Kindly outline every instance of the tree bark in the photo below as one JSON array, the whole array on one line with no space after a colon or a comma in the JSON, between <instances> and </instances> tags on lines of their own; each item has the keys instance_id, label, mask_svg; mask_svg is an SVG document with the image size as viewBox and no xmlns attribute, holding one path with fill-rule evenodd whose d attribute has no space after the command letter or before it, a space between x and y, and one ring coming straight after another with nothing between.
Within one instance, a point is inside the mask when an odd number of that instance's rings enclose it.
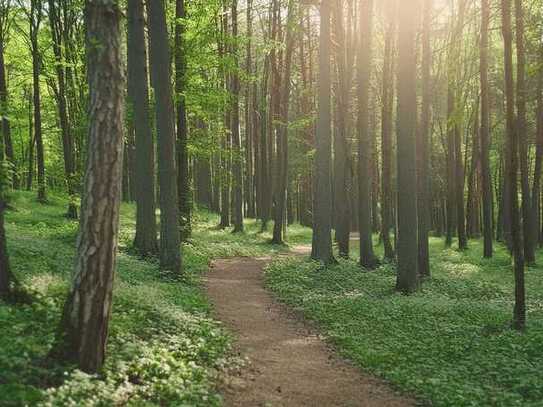
<instances>
[{"instance_id":1,"label":"tree bark","mask_svg":"<svg viewBox=\"0 0 543 407\"><path fill-rule=\"evenodd\" d=\"M516 34L517 77L517 133L519 149L521 179L522 213L522 222L524 253L525 262L529 265L535 264L535 242L532 237L531 229L534 219L532 219L531 197L528 156L527 117L526 96L526 66L524 16L524 8L521 0L515 0Z\"/></svg>"},{"instance_id":2,"label":"tree bark","mask_svg":"<svg viewBox=\"0 0 543 407\"><path fill-rule=\"evenodd\" d=\"M398 229L397 244L398 267L396 289L402 292L409 293L417 290L419 285L418 272L418 246L417 187L416 142L416 113L417 109L416 86L416 53L415 49L416 29L418 18L418 7L410 2L400 1L398 84L398 93L397 170L398 194L397 225Z\"/></svg>"},{"instance_id":3,"label":"tree bark","mask_svg":"<svg viewBox=\"0 0 543 407\"><path fill-rule=\"evenodd\" d=\"M291 86L291 77L292 57L294 50L294 23L297 12L296 12L294 0L289 0L288 9L287 25L286 44L286 53L284 63L284 76L282 83L280 120L277 125L278 149L277 153L278 159L278 178L276 196L276 209L274 215L273 243L278 244L284 243L284 231L288 181L288 139L289 109Z\"/></svg>"},{"instance_id":4,"label":"tree bark","mask_svg":"<svg viewBox=\"0 0 543 407\"><path fill-rule=\"evenodd\" d=\"M320 7L320 18L319 63L318 108L317 128L316 141L314 207L314 221L312 251L311 257L315 260L328 264L334 261L332 250L331 227L332 216L331 169L331 89L330 56L331 29L330 25L331 5L328 1L322 1Z\"/></svg>"},{"instance_id":5,"label":"tree bark","mask_svg":"<svg viewBox=\"0 0 543 407\"><path fill-rule=\"evenodd\" d=\"M41 57L39 47L38 38L42 14L42 0L31 0L31 8L29 18L29 28L32 58L33 82L34 129L34 136L36 144L38 187L37 197L39 202L44 203L47 201L46 189L45 170L44 145L42 136L41 97L40 83L41 63Z\"/></svg>"},{"instance_id":6,"label":"tree bark","mask_svg":"<svg viewBox=\"0 0 543 407\"><path fill-rule=\"evenodd\" d=\"M392 140L393 118L394 94L394 49L396 25L395 20L396 16L394 2L389 2L387 10L387 16L388 20L385 38L385 45L382 80L381 149L382 156L381 197L381 237L384 249L384 260L391 262L395 260L395 255L390 236L390 232L392 220L392 209L393 205L392 188Z\"/></svg>"},{"instance_id":7,"label":"tree bark","mask_svg":"<svg viewBox=\"0 0 543 407\"><path fill-rule=\"evenodd\" d=\"M154 152L154 144L150 121L148 70L146 38L145 37L145 21L143 0L128 0L128 44L127 48L128 56L128 97L131 108L130 112L135 132L135 156L137 164L135 168L136 188L136 231L134 246L141 256L155 256L158 252L156 216L155 185L154 171L155 167Z\"/></svg>"},{"instance_id":8,"label":"tree bark","mask_svg":"<svg viewBox=\"0 0 543 407\"><path fill-rule=\"evenodd\" d=\"M189 169L188 138L188 131L185 92L187 79L186 74L187 67L185 53L185 43L184 39L185 25L184 19L186 18L185 4L185 0L176 0L175 48L175 79L177 122L176 134L177 143L178 185L180 223L181 231L181 240L186 240L192 234L191 214L193 205Z\"/></svg>"},{"instance_id":9,"label":"tree bark","mask_svg":"<svg viewBox=\"0 0 543 407\"><path fill-rule=\"evenodd\" d=\"M335 200L334 211L336 215L335 222L335 238L338 245L339 255L344 258L349 258L351 223L350 197L348 192L351 172L351 160L349 156L349 148L347 138L347 116L349 108L350 80L347 70L346 39L342 0L336 0L334 13L336 46L336 61L338 80L336 99L336 130L334 136L334 196Z\"/></svg>"},{"instance_id":10,"label":"tree bark","mask_svg":"<svg viewBox=\"0 0 543 407\"><path fill-rule=\"evenodd\" d=\"M149 26L151 72L153 86L155 91L157 134L159 196L161 217L160 240L160 264L162 269L177 272L181 272L181 262L177 179L176 158L176 148L174 124L174 110L171 85L170 53L165 11L165 5L163 0L147 0L147 7Z\"/></svg>"},{"instance_id":11,"label":"tree bark","mask_svg":"<svg viewBox=\"0 0 543 407\"><path fill-rule=\"evenodd\" d=\"M55 0L48 0L49 9L48 12L51 31L54 55L55 55L57 83L56 95L62 138L64 165L67 189L70 199L67 212L67 217L76 220L78 216L76 203L75 180L75 168L73 146L73 140L68 112L66 96L66 81L65 68L66 62L63 53L64 46L63 39L63 25L67 23L62 19L62 11L57 6Z\"/></svg>"},{"instance_id":12,"label":"tree bark","mask_svg":"<svg viewBox=\"0 0 543 407\"><path fill-rule=\"evenodd\" d=\"M522 236L519 216L517 176L518 170L519 141L516 127L515 108L514 82L513 75L513 36L511 26L511 0L502 0L502 33L504 40L504 65L506 104L507 136L507 147L508 151L507 158L509 161L507 176L509 180L509 197L510 199L509 214L511 225L511 235L514 263L515 285L515 303L513 317L513 325L515 329L521 330L525 329L526 315L524 271L524 258Z\"/></svg>"},{"instance_id":13,"label":"tree bark","mask_svg":"<svg viewBox=\"0 0 543 407\"><path fill-rule=\"evenodd\" d=\"M60 339L56 350L67 359L76 363L81 370L90 373L97 373L104 363L112 298L113 283L116 258L123 154L124 88L125 82L121 49L121 12L114 0L86 0L85 21L87 29L88 72L90 95L90 120L87 168L85 177L81 216L81 225L77 248L77 259L72 287L64 308Z\"/></svg>"},{"instance_id":14,"label":"tree bark","mask_svg":"<svg viewBox=\"0 0 543 407\"><path fill-rule=\"evenodd\" d=\"M491 258L493 254L493 223L492 208L493 204L492 197L492 182L491 178L489 153L490 147L490 105L489 94L488 69L490 11L490 0L481 0L482 17L480 51L480 75L481 97L481 121L480 134L481 156L482 183L483 195L483 222L484 258Z\"/></svg>"},{"instance_id":15,"label":"tree bark","mask_svg":"<svg viewBox=\"0 0 543 407\"><path fill-rule=\"evenodd\" d=\"M430 33L433 10L433 0L425 0L423 14L422 87L423 98L422 103L421 124L417 140L418 175L417 179L418 185L418 250L419 256L418 260L419 274L425 277L430 277L429 246L430 192L430 181L428 176L429 166L429 143L431 120L432 86L431 81L431 73L432 53L430 37Z\"/></svg>"},{"instance_id":16,"label":"tree bark","mask_svg":"<svg viewBox=\"0 0 543 407\"><path fill-rule=\"evenodd\" d=\"M240 107L239 103L240 95L240 84L238 60L238 47L237 42L239 41L238 34L238 0L231 0L231 19L233 44L231 48L231 54L235 63L234 71L231 75L232 99L231 125L230 129L232 140L233 163L232 167L233 173L232 194L234 233L238 233L243 232L244 228L243 221L243 163L240 133Z\"/></svg>"},{"instance_id":17,"label":"tree bark","mask_svg":"<svg viewBox=\"0 0 543 407\"><path fill-rule=\"evenodd\" d=\"M371 196L371 162L372 158L371 143L371 137L369 125L369 107L372 52L372 44L373 0L360 0L359 16L359 28L361 32L361 38L359 39L357 65L358 87L358 171L359 207L360 261L361 266L368 269L373 269L379 264L374 253L372 239Z\"/></svg>"}]
</instances>

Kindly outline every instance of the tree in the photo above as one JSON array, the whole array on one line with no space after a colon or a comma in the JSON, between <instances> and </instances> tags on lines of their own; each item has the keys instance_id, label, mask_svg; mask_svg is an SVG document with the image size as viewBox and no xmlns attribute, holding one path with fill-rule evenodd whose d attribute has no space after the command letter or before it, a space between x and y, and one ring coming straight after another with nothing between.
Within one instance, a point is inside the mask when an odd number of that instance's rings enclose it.
<instances>
[{"instance_id":1,"label":"tree","mask_svg":"<svg viewBox=\"0 0 543 407\"><path fill-rule=\"evenodd\" d=\"M535 243L532 236L531 229L532 223L531 192L530 187L528 157L527 122L527 111L526 66L524 8L521 0L515 0L516 39L517 71L517 96L516 100L517 106L517 135L518 139L521 177L522 215L522 225L525 263L530 264L535 264Z\"/></svg>"},{"instance_id":2,"label":"tree","mask_svg":"<svg viewBox=\"0 0 543 407\"><path fill-rule=\"evenodd\" d=\"M135 133L136 163L135 169L136 185L136 231L134 246L141 256L152 256L158 253L158 247L156 233L156 215L155 188L154 171L155 167L154 152L154 145L150 122L147 52L145 33L145 21L143 0L129 0L127 8L128 27L128 43L127 47L128 59L128 96L130 107L130 111Z\"/></svg>"},{"instance_id":3,"label":"tree","mask_svg":"<svg viewBox=\"0 0 543 407\"><path fill-rule=\"evenodd\" d=\"M358 154L359 212L360 254L360 263L365 268L372 269L377 266L377 259L373 251L372 234L371 203L371 160L372 156L371 149L371 138L369 126L369 102L372 50L372 30L373 0L361 0L359 12L360 17L359 26L362 33L358 43L357 73L358 77Z\"/></svg>"},{"instance_id":4,"label":"tree","mask_svg":"<svg viewBox=\"0 0 543 407\"><path fill-rule=\"evenodd\" d=\"M8 117L9 113L8 102L8 93L6 75L6 67L4 55L5 51L5 47L8 39L12 20L11 5L11 0L1 0L0 3L0 108L1 122L0 127L2 142L4 147L6 158L13 169L13 187L18 188L18 175L15 166L15 158L13 144L11 134L11 128L10 121Z\"/></svg>"},{"instance_id":5,"label":"tree","mask_svg":"<svg viewBox=\"0 0 543 407\"><path fill-rule=\"evenodd\" d=\"M397 258L397 290L407 293L417 290L419 284L418 275L418 243L417 190L416 141L416 59L415 44L416 30L419 12L418 7L410 2L401 1L399 7L399 48L398 71L398 115L397 148L398 217Z\"/></svg>"},{"instance_id":6,"label":"tree","mask_svg":"<svg viewBox=\"0 0 543 407\"><path fill-rule=\"evenodd\" d=\"M519 141L516 126L513 69L513 54L511 20L511 0L502 0L502 33L504 41L504 64L506 107L507 145L507 152L506 157L509 162L507 176L509 180L509 196L510 200L509 213L511 228L511 236L514 264L515 286L515 302L513 320L513 325L516 330L524 330L526 317L524 270L524 256L518 204L518 158L519 152L518 145Z\"/></svg>"},{"instance_id":7,"label":"tree","mask_svg":"<svg viewBox=\"0 0 543 407\"><path fill-rule=\"evenodd\" d=\"M429 144L431 120L432 88L431 79L431 73L432 53L430 35L432 15L433 13L433 0L424 0L423 20L422 59L422 108L420 130L418 131L417 146L418 172L417 171L418 193L418 249L419 257L418 262L419 274L426 277L430 275L429 248L429 210L430 196L429 198L430 185L428 176L429 156Z\"/></svg>"},{"instance_id":8,"label":"tree","mask_svg":"<svg viewBox=\"0 0 543 407\"><path fill-rule=\"evenodd\" d=\"M294 1L289 0L287 22L286 45L286 53L284 63L284 70L282 82L280 120L277 126L277 150L278 162L277 166L278 174L278 178L276 208L274 215L274 222L273 237L272 241L276 244L280 244L284 243L283 234L285 219L288 178L288 140L289 110L291 87L292 55L293 57L295 35L294 35L296 11Z\"/></svg>"},{"instance_id":9,"label":"tree","mask_svg":"<svg viewBox=\"0 0 543 407\"><path fill-rule=\"evenodd\" d=\"M64 307L59 340L55 349L56 354L76 363L81 370L91 373L99 371L104 363L112 298L113 282L116 259L123 154L124 88L125 82L122 59L121 22L121 12L116 0L87 0L85 8L85 23L87 31L88 76L90 93L89 132L89 146L83 193L80 230L78 239L76 265L71 289Z\"/></svg>"},{"instance_id":10,"label":"tree","mask_svg":"<svg viewBox=\"0 0 543 407\"><path fill-rule=\"evenodd\" d=\"M177 149L179 206L182 240L190 237L192 228L191 223L192 201L192 196L189 169L188 140L188 132L185 93L187 79L186 74L187 66L185 54L185 43L184 39L186 11L185 0L176 0L175 50L175 79L177 122Z\"/></svg>"},{"instance_id":11,"label":"tree","mask_svg":"<svg viewBox=\"0 0 543 407\"><path fill-rule=\"evenodd\" d=\"M491 258L493 253L493 245L492 184L489 154L490 144L490 107L489 94L488 71L489 37L490 13L490 5L489 0L481 0L481 14L482 18L481 29L480 52L480 76L481 98L480 138L481 152L482 183L483 195L483 222L484 258Z\"/></svg>"},{"instance_id":12,"label":"tree","mask_svg":"<svg viewBox=\"0 0 543 407\"><path fill-rule=\"evenodd\" d=\"M351 203L349 197L351 178L351 169L352 163L349 155L348 132L348 116L351 81L350 72L347 68L347 48L343 9L344 5L343 0L336 0L334 10L334 21L336 44L337 87L336 96L336 113L334 139L334 190L335 238L337 242L340 256L345 258L349 257L351 222Z\"/></svg>"},{"instance_id":13,"label":"tree","mask_svg":"<svg viewBox=\"0 0 543 407\"><path fill-rule=\"evenodd\" d=\"M385 44L382 74L382 86L381 139L382 169L381 184L381 238L383 243L385 260L390 262L395 260L395 253L390 238L390 232L392 220L392 149L393 108L394 104L394 50L396 26L396 4L395 0L389 0L385 7L386 7L387 26L385 36Z\"/></svg>"},{"instance_id":14,"label":"tree","mask_svg":"<svg viewBox=\"0 0 543 407\"><path fill-rule=\"evenodd\" d=\"M318 112L316 136L316 141L314 207L314 221L312 251L311 257L326 264L332 263L334 259L332 251L331 226L332 197L331 188L331 87L330 62L330 30L331 4L323 0L320 5L320 15L319 66L318 101Z\"/></svg>"},{"instance_id":15,"label":"tree","mask_svg":"<svg viewBox=\"0 0 543 407\"><path fill-rule=\"evenodd\" d=\"M243 182L242 157L240 131L240 108L239 104L240 94L240 84L238 60L238 8L238 0L231 0L231 13L232 39L231 53L235 62L235 66L231 75L231 98L232 96L230 130L232 141L233 165L232 169L233 173L232 195L233 199L233 213L234 233L243 232Z\"/></svg>"},{"instance_id":16,"label":"tree","mask_svg":"<svg viewBox=\"0 0 543 407\"><path fill-rule=\"evenodd\" d=\"M8 171L7 172L8 166L4 151L4 138L0 138L0 299L7 300L12 292L11 287L13 282L13 278L10 266L6 239L4 215L6 207L5 189L8 185L9 180Z\"/></svg>"},{"instance_id":17,"label":"tree","mask_svg":"<svg viewBox=\"0 0 543 407\"><path fill-rule=\"evenodd\" d=\"M68 23L62 17L66 15L55 0L48 0L48 11L53 47L55 58L55 68L57 79L57 83L54 91L57 104L62 137L63 155L67 189L70 199L67 214L67 218L77 219L78 216L77 211L74 181L75 183L75 168L73 138L72 136L66 96L66 86L67 88L65 67L67 63L63 51L66 47L64 34L65 30L64 25Z\"/></svg>"},{"instance_id":18,"label":"tree","mask_svg":"<svg viewBox=\"0 0 543 407\"><path fill-rule=\"evenodd\" d=\"M164 2L160 0L147 0L147 5L150 45L150 57L152 84L155 90L156 108L159 195L161 219L160 226L160 264L162 269L175 272L181 272L181 266L178 195L177 184L176 149L174 123L174 110L171 85L170 54Z\"/></svg>"},{"instance_id":19,"label":"tree","mask_svg":"<svg viewBox=\"0 0 543 407\"><path fill-rule=\"evenodd\" d=\"M43 13L43 9L42 0L30 0L30 9L27 15L29 26L29 35L32 57L33 84L34 130L34 138L36 146L37 164L38 186L37 198L39 202L43 203L47 202L45 171L44 142L43 144L42 123L41 98L40 81L41 66L42 64L39 43L39 34Z\"/></svg>"}]
</instances>

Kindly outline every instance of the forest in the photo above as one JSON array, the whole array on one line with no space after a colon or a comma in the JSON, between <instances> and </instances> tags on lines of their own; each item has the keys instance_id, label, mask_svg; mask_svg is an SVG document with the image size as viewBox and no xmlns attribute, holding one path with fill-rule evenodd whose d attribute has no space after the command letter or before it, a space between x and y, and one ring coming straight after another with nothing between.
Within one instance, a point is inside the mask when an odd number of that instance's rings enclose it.
<instances>
[{"instance_id":1,"label":"forest","mask_svg":"<svg viewBox=\"0 0 543 407\"><path fill-rule=\"evenodd\" d=\"M542 406L543 390L543 0L0 0L0 406Z\"/></svg>"}]
</instances>

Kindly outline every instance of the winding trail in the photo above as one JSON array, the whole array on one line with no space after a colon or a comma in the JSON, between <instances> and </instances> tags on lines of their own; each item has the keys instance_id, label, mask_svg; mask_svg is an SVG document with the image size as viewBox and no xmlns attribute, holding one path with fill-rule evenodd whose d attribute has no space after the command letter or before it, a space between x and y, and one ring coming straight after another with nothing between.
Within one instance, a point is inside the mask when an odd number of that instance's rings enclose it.
<instances>
[{"instance_id":1,"label":"winding trail","mask_svg":"<svg viewBox=\"0 0 543 407\"><path fill-rule=\"evenodd\" d=\"M226 406L244 407L313 406L317 407L340 406L376 406L399 407L415 405L413 401L399 396L380 380L364 374L336 356L314 332L311 328L289 315L287 308L277 303L264 288L263 269L270 259L236 258L238 259L215 261L207 278L207 291L215 310L215 316L237 335L237 348L241 356L249 359L250 363L241 373L240 377L232 378L223 390Z\"/></svg>"}]
</instances>

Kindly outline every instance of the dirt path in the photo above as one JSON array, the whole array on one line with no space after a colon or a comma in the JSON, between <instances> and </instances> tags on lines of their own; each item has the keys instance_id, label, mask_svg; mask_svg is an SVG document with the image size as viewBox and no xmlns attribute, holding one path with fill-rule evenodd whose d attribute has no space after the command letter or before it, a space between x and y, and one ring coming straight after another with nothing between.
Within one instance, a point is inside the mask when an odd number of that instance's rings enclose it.
<instances>
[{"instance_id":1,"label":"dirt path","mask_svg":"<svg viewBox=\"0 0 543 407\"><path fill-rule=\"evenodd\" d=\"M238 349L241 355L249 358L250 363L239 378L234 378L224 392L226 406L268 407L289 406L313 406L317 407L338 406L412 406L413 402L399 396L379 380L365 375L339 358L304 324L289 316L286 308L276 303L263 287L263 268L269 259L236 259L215 261L207 279L208 294L215 307L216 317L238 336Z\"/></svg>"}]
</instances>

